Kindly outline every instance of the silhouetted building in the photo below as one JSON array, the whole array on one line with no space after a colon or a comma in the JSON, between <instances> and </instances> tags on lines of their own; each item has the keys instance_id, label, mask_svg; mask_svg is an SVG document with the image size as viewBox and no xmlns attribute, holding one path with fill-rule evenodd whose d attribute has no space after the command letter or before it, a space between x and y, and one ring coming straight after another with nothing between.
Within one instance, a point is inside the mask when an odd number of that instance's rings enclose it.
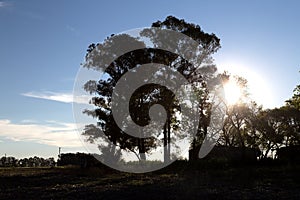
<instances>
[{"instance_id":1,"label":"silhouetted building","mask_svg":"<svg viewBox=\"0 0 300 200\"><path fill-rule=\"evenodd\" d=\"M300 163L300 145L297 145L293 146L283 147L277 150L276 155L278 160L283 162L296 163Z\"/></svg>"},{"instance_id":2,"label":"silhouetted building","mask_svg":"<svg viewBox=\"0 0 300 200\"><path fill-rule=\"evenodd\" d=\"M258 157L260 153L260 151L252 148L243 147L237 147L219 146L215 146L204 159L205 160L220 160L230 162L244 162L249 163L256 162ZM200 146L199 146L189 150L189 160L192 161L197 160L199 159L198 154L199 154Z\"/></svg>"}]
</instances>

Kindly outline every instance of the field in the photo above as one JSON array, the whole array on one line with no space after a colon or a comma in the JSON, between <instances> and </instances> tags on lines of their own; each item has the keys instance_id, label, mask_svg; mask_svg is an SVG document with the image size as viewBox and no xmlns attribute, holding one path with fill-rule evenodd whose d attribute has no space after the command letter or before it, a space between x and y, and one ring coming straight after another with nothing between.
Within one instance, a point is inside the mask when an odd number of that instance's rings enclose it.
<instances>
[{"instance_id":1,"label":"field","mask_svg":"<svg viewBox=\"0 0 300 200\"><path fill-rule=\"evenodd\" d=\"M300 199L300 166L257 166L221 168L201 169L189 168L182 166L172 170L166 169L155 173L139 174L131 174L95 168L82 169L74 167L40 168L0 168L0 199L107 199L128 199L132 200L137 199L141 200L152 199Z\"/></svg>"}]
</instances>

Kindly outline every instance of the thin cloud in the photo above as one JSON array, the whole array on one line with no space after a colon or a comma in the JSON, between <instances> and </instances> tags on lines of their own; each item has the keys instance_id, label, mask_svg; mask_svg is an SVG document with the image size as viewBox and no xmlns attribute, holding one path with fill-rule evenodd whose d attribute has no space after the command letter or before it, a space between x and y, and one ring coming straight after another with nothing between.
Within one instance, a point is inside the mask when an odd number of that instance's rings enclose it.
<instances>
[{"instance_id":1,"label":"thin cloud","mask_svg":"<svg viewBox=\"0 0 300 200\"><path fill-rule=\"evenodd\" d=\"M60 80L63 82L74 82L75 81L75 77L67 77L69 78L64 78Z\"/></svg>"},{"instance_id":2,"label":"thin cloud","mask_svg":"<svg viewBox=\"0 0 300 200\"><path fill-rule=\"evenodd\" d=\"M90 96L86 95L78 96L74 99L72 93L60 93L47 91L45 92L30 92L22 93L21 95L28 97L43 99L49 100L66 103L73 103L73 102L81 104L88 104L88 103L91 98Z\"/></svg>"},{"instance_id":3,"label":"thin cloud","mask_svg":"<svg viewBox=\"0 0 300 200\"><path fill-rule=\"evenodd\" d=\"M25 119L20 122L24 124L37 123L37 121L35 120L29 119Z\"/></svg>"},{"instance_id":4,"label":"thin cloud","mask_svg":"<svg viewBox=\"0 0 300 200\"><path fill-rule=\"evenodd\" d=\"M68 25L66 25L66 29L71 32L75 34L77 36L81 35L80 34L80 32L72 26Z\"/></svg>"},{"instance_id":5,"label":"thin cloud","mask_svg":"<svg viewBox=\"0 0 300 200\"><path fill-rule=\"evenodd\" d=\"M3 7L10 6L11 4L1 1L0 2L0 8Z\"/></svg>"},{"instance_id":6,"label":"thin cloud","mask_svg":"<svg viewBox=\"0 0 300 200\"><path fill-rule=\"evenodd\" d=\"M37 124L33 123L23 124L13 123L9 120L5 119L6 120L0 120L0 137L16 141L27 141L54 146L71 147L82 147L81 141L77 132L77 128L76 124L72 123L59 123L57 122L52 124L49 122L46 124Z\"/></svg>"},{"instance_id":7,"label":"thin cloud","mask_svg":"<svg viewBox=\"0 0 300 200\"><path fill-rule=\"evenodd\" d=\"M34 98L45 99L55 101L67 103L71 103L73 102L73 98L72 94L67 93L63 93L47 92L28 92L21 95Z\"/></svg>"}]
</instances>

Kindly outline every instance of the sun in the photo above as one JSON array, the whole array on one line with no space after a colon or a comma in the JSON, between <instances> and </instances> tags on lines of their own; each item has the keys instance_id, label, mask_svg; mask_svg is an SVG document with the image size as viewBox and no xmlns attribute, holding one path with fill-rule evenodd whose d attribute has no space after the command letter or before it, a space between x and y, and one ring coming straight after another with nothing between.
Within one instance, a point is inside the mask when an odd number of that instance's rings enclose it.
<instances>
[{"instance_id":1,"label":"sun","mask_svg":"<svg viewBox=\"0 0 300 200\"><path fill-rule=\"evenodd\" d=\"M259 63L253 62L253 60L242 60L235 55L230 56L225 58L219 58L219 61L216 61L219 71L227 71L231 74L247 79L247 89L246 91L250 101L255 101L258 105L262 105L265 108L271 108L275 107L275 96L274 89L272 85L272 79L266 74L261 70L259 70L263 67L250 67L253 66L263 66ZM231 104L237 103L239 100L238 96L240 95L242 100L244 97L244 90L239 88L235 84L233 79L233 83L228 83L228 86L223 86L226 94L225 99Z\"/></svg>"},{"instance_id":2,"label":"sun","mask_svg":"<svg viewBox=\"0 0 300 200\"><path fill-rule=\"evenodd\" d=\"M242 95L241 87L233 80L231 79L229 79L223 86L225 94L225 98L228 104L231 105L237 104L240 99Z\"/></svg>"}]
</instances>

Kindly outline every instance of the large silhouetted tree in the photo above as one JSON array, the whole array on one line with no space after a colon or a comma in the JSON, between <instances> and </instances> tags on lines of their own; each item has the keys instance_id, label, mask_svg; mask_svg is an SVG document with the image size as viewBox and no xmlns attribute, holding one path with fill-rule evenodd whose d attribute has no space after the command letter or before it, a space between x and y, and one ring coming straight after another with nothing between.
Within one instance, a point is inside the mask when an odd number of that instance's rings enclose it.
<instances>
[{"instance_id":1,"label":"large silhouetted tree","mask_svg":"<svg viewBox=\"0 0 300 200\"><path fill-rule=\"evenodd\" d=\"M164 152L165 160L169 160L171 152L170 147L172 140L172 136L171 131L178 127L178 122L174 113L180 111L174 95L168 88L151 84L138 88L128 101L130 106L130 113L131 117L136 124L143 126L149 124L150 118L148 114L151 106L155 104L161 104L165 109L167 113L167 119L162 131L158 131L149 137L139 138L129 135L117 125L113 117L111 108L112 94L115 87L120 78L130 70L138 67L143 64L152 63L159 63L169 67L181 73L188 81L192 83L198 88L200 103L199 109L200 117L199 130L206 131L208 124L208 111L210 107L208 100L207 88L208 82L215 78L216 67L213 63L211 55L217 51L220 47L220 40L213 34L209 34L202 31L200 26L180 20L172 16L168 16L163 22L157 21L151 26L160 29L169 29L186 35L198 42L200 51L196 52L190 50L190 54L196 55L197 65L193 65L181 56L171 52L153 48L147 48L145 43L129 35L124 34L108 37L103 44L91 44L87 51L86 60L84 67L99 70L105 61L96 58L103 58L106 48L112 48L122 52L126 52L126 47L130 46L134 46L137 50L129 52L115 59L106 69L105 74L106 78L98 81L91 80L84 85L85 90L96 96L90 102L97 107L93 110L86 110L85 113L97 118L98 122L97 126L93 125L87 125L83 133L89 142L93 143L98 139L105 141L109 141L120 148L135 153L139 159L146 160L145 153L150 152L152 148L156 148L160 141L156 138L163 132L163 143L167 150ZM149 38L153 42L153 47L161 45L175 45L169 38L162 38L154 31L149 29L145 29L141 32L141 36ZM181 44L175 44L176 49L188 51L188 44L181 40ZM105 135L104 139L98 130L102 130ZM159 72L154 78L162 78ZM114 155L117 149L110 149ZM100 149L107 148L99 144ZM170 40L170 43L163 42ZM129 87L125 85L124 88Z\"/></svg>"}]
</instances>

